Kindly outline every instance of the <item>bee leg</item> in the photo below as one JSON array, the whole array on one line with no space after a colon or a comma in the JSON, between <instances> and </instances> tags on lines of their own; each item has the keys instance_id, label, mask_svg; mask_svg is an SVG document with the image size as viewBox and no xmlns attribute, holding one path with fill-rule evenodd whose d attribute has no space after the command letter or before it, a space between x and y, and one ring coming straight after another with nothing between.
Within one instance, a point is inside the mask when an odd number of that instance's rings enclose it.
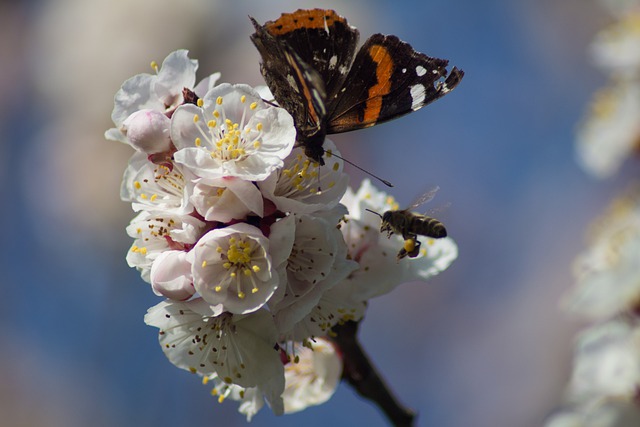
<instances>
[{"instance_id":1,"label":"bee leg","mask_svg":"<svg viewBox=\"0 0 640 427\"><path fill-rule=\"evenodd\" d=\"M421 244L416 238L411 237L406 239L405 240L402 249L398 252L397 259L399 260L407 256L411 258L415 258L419 253L419 249Z\"/></svg>"},{"instance_id":2,"label":"bee leg","mask_svg":"<svg viewBox=\"0 0 640 427\"><path fill-rule=\"evenodd\" d=\"M413 240L413 248L410 250L407 249L408 255L410 258L414 258L418 256L420 251L421 243L419 240L415 239L411 239L412 242ZM405 241L405 249L407 245L407 241Z\"/></svg>"}]
</instances>

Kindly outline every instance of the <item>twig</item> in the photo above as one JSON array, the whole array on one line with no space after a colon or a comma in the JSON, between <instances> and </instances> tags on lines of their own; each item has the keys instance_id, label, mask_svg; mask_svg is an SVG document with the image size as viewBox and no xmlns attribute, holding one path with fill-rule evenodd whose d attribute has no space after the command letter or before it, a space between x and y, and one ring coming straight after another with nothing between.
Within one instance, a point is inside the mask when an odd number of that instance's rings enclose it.
<instances>
[{"instance_id":1,"label":"twig","mask_svg":"<svg viewBox=\"0 0 640 427\"><path fill-rule=\"evenodd\" d=\"M350 321L340 325L336 325L333 329L336 335L332 339L342 352L344 365L343 377L361 396L374 402L384 413L395 427L412 427L415 416L413 411L401 405L393 395L365 353L358 340L357 335L359 323Z\"/></svg>"}]
</instances>

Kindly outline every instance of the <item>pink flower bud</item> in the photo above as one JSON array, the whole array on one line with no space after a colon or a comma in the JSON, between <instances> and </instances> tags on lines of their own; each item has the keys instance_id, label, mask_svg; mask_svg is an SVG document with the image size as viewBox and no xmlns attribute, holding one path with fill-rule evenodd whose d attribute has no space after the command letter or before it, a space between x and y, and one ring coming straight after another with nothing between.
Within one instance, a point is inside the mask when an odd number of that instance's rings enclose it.
<instances>
[{"instance_id":1,"label":"pink flower bud","mask_svg":"<svg viewBox=\"0 0 640 427\"><path fill-rule=\"evenodd\" d=\"M121 130L127 137L131 144L136 150L149 154L161 153L169 150L171 146L170 131L170 120L162 113L158 111L147 109L143 109L131 114L123 123Z\"/></svg>"},{"instance_id":2,"label":"pink flower bud","mask_svg":"<svg viewBox=\"0 0 640 427\"><path fill-rule=\"evenodd\" d=\"M193 284L191 270L191 263L187 252L181 251L165 251L158 256L154 261L151 269L150 276L151 283L155 292L170 299L181 301L187 300L194 295L195 291Z\"/></svg>"}]
</instances>

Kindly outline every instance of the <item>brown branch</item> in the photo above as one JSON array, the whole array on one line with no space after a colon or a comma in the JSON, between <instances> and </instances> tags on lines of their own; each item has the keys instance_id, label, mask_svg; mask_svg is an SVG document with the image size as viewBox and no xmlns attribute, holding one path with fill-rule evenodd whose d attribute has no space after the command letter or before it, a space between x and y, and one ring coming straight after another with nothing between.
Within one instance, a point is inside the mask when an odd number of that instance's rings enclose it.
<instances>
[{"instance_id":1,"label":"brown branch","mask_svg":"<svg viewBox=\"0 0 640 427\"><path fill-rule=\"evenodd\" d=\"M344 366L343 377L360 395L376 404L384 413L395 427L412 427L415 416L413 411L401 405L391 392L365 353L357 338L358 323L350 321L342 325L336 325L333 329L336 335L332 340L339 348L342 353Z\"/></svg>"}]
</instances>

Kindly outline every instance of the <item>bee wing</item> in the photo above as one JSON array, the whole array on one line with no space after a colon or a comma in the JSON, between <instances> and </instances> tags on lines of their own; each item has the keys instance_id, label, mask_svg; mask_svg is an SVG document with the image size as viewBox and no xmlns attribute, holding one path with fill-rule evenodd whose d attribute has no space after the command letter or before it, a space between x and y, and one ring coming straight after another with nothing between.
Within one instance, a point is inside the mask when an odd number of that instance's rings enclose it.
<instances>
[{"instance_id":1,"label":"bee wing","mask_svg":"<svg viewBox=\"0 0 640 427\"><path fill-rule=\"evenodd\" d=\"M437 186L423 194L412 203L406 210L411 211L415 210L415 209L423 204L428 202L432 200L439 189L439 187Z\"/></svg>"},{"instance_id":2,"label":"bee wing","mask_svg":"<svg viewBox=\"0 0 640 427\"><path fill-rule=\"evenodd\" d=\"M450 202L447 202L443 204L429 209L423 213L424 215L433 217L434 216L438 215L443 214L450 208L451 204Z\"/></svg>"}]
</instances>

